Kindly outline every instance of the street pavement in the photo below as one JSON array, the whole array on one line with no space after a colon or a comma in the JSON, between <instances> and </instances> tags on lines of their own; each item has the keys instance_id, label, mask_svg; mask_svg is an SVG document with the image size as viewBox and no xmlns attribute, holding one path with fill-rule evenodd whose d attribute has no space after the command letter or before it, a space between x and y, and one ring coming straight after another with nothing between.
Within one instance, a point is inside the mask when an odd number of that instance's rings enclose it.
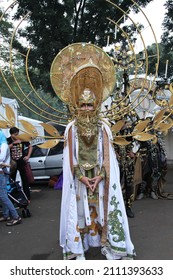
<instances>
[{"instance_id":1,"label":"street pavement","mask_svg":"<svg viewBox=\"0 0 173 280\"><path fill-rule=\"evenodd\" d=\"M59 222L61 198L61 190L55 190L51 187L48 187L47 182L36 183L32 186L31 203L29 207L28 207L32 215L30 218L23 218L21 224L8 228L4 222L0 222L0 260L62 260L62 251L58 244L59 232ZM134 244L136 252L136 260L173 260L173 200L163 199L154 200L150 198L145 198L145 199L133 201L133 210L135 214L135 218L129 218L129 223L131 238ZM103 260L106 258L100 254L100 248L91 248L86 255L86 259L91 260ZM173 170L172 166L168 171L166 178L167 182L166 181L165 191L168 192L173 193L173 180L172 178ZM21 210L17 211L21 214Z\"/></svg>"}]
</instances>

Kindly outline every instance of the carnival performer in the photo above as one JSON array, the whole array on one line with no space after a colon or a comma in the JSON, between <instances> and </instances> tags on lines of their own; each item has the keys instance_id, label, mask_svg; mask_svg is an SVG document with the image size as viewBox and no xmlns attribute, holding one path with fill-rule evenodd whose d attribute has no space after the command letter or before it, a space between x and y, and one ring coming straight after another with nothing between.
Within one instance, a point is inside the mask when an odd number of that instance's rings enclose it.
<instances>
[{"instance_id":1,"label":"carnival performer","mask_svg":"<svg viewBox=\"0 0 173 280\"><path fill-rule=\"evenodd\" d=\"M61 212L60 227L60 245L63 249L63 253L64 259L70 259L85 260L85 252L91 247L101 247L101 252L109 260L123 259L124 258L133 259L135 255L134 247L131 241L128 222L120 182L120 173L118 164L112 143L112 134L109 126L106 121L101 119L99 114L101 102L103 101L103 96L108 86L107 82L110 81L110 74L115 76L114 67L109 57L99 48L90 44L79 44L69 45L70 57L70 61L76 62L75 67L68 67L68 69L76 69L75 73L71 74L72 78L69 86L70 90L71 109L73 106L73 119L67 126L65 133L65 138L63 158L63 174L65 174L63 180ZM57 64L58 57L54 62L56 67L51 69L57 73L56 69L66 69ZM63 50L60 54L61 61L63 61ZM65 52L67 62L67 47L64 52ZM75 61L75 53L77 58ZM70 80L68 75L68 81Z\"/></svg>"},{"instance_id":2,"label":"carnival performer","mask_svg":"<svg viewBox=\"0 0 173 280\"><path fill-rule=\"evenodd\" d=\"M135 161L136 160L135 156L136 150L136 146L132 138L132 137L127 136L126 139L130 143L127 145L116 145L114 146L118 159L120 170L120 180L123 191L123 194L125 202L127 216L130 218L134 218L134 214L132 210L132 206L134 199L134 194L135 190L134 183ZM128 123L126 122L122 129L120 130L119 134L122 135L126 135L131 132L130 127L128 127Z\"/></svg>"},{"instance_id":3,"label":"carnival performer","mask_svg":"<svg viewBox=\"0 0 173 280\"><path fill-rule=\"evenodd\" d=\"M139 153L141 157L142 161L142 181L138 186L138 194L136 198L138 200L142 199L149 196L153 199L164 198L168 198L170 195L164 193L164 186L166 181L165 177L167 173L167 159L162 139L160 135L157 135L158 139L156 143L152 143L152 141L145 141L140 143L140 146Z\"/></svg>"}]
</instances>

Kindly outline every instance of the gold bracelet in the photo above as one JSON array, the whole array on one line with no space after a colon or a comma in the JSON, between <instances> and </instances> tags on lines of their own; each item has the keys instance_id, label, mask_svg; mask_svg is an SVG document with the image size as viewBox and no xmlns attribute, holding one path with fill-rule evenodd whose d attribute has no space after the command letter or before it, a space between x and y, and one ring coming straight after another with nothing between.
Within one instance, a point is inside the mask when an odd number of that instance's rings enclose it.
<instances>
[{"instance_id":1,"label":"gold bracelet","mask_svg":"<svg viewBox=\"0 0 173 280\"><path fill-rule=\"evenodd\" d=\"M79 181L81 181L81 179L85 176L81 175L79 178Z\"/></svg>"}]
</instances>

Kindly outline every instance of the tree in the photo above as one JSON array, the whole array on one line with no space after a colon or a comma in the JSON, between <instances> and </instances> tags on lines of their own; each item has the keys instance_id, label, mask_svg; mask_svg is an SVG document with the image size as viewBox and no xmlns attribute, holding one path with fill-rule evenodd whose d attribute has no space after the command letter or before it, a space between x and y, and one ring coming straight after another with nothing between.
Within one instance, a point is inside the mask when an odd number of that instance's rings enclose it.
<instances>
[{"instance_id":1,"label":"tree","mask_svg":"<svg viewBox=\"0 0 173 280\"><path fill-rule=\"evenodd\" d=\"M15 83L14 82L11 74L11 70L9 68L10 55L9 50L9 46L11 38L10 36L13 29L13 25L9 20L8 16L6 15L3 16L3 10L0 9L0 20L1 18L0 25L1 29L0 38L1 43L0 46L0 65L1 69L0 82L0 94L3 96L11 98L15 98L14 97L7 86L6 85L5 80L14 88ZM15 59L16 63L14 68L14 72L18 72L22 70L19 70L23 64L23 60L19 57L16 50L14 48L13 58ZM20 48L22 47L22 46L19 41L18 42L16 38L14 41L16 45ZM24 75L21 79L23 80Z\"/></svg>"},{"instance_id":2,"label":"tree","mask_svg":"<svg viewBox=\"0 0 173 280\"><path fill-rule=\"evenodd\" d=\"M173 49L173 1L171 0L167 0L165 4L166 10L166 11L163 23L164 31L163 35L162 36L162 43L166 46L172 51Z\"/></svg>"},{"instance_id":3,"label":"tree","mask_svg":"<svg viewBox=\"0 0 173 280\"><path fill-rule=\"evenodd\" d=\"M163 54L162 60L161 62L165 64L166 60L169 60L168 73L168 77L169 77L173 78L173 1L171 0L167 0L165 4L166 10L166 11L163 23L164 31L162 36Z\"/></svg>"},{"instance_id":4,"label":"tree","mask_svg":"<svg viewBox=\"0 0 173 280\"><path fill-rule=\"evenodd\" d=\"M116 21L122 17L123 13L105 0L66 0L62 1L54 0L18 0L19 5L14 19L18 19L22 16L26 15L27 12L30 12L29 20L29 24L25 29L20 31L20 35L25 37L32 46L32 50L29 58L30 66L30 73L34 86L38 87L42 86L45 90L53 93L53 90L50 84L49 74L52 61L58 52L67 45L76 42L90 42L101 46L106 45L107 35L113 35L114 31L114 25L108 22L107 16ZM123 10L128 11L129 7L134 3L130 0L117 0L113 2L120 6ZM143 7L153 0L135 0L142 7ZM37 77L32 74L35 68L39 69Z\"/></svg>"}]
</instances>

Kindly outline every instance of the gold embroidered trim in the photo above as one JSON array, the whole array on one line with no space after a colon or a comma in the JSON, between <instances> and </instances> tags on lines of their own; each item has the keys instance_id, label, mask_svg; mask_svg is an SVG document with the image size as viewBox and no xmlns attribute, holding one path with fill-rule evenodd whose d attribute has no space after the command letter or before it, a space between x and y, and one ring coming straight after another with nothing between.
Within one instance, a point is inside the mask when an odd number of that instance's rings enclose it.
<instances>
[{"instance_id":1,"label":"gold embroidered trim","mask_svg":"<svg viewBox=\"0 0 173 280\"><path fill-rule=\"evenodd\" d=\"M104 190L105 188L104 201L104 225L102 231L101 242L102 246L106 244L107 238L107 219L108 205L109 187L109 183L110 173L109 175L110 170L110 166L109 151L109 139L107 134L104 128L103 132L103 136L104 144L103 143L104 149L104 166L106 175L105 178L105 185Z\"/></svg>"}]
</instances>

